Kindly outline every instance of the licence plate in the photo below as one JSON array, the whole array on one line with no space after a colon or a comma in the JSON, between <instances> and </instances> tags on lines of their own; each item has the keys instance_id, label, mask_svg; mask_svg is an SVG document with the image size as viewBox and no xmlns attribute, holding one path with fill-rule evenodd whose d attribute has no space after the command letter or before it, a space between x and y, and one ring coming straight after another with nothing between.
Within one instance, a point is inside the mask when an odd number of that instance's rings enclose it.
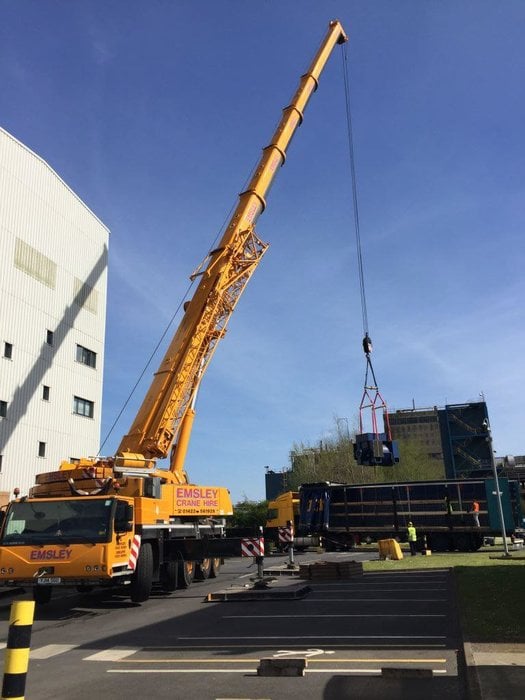
<instances>
[{"instance_id":1,"label":"licence plate","mask_svg":"<svg viewBox=\"0 0 525 700\"><path fill-rule=\"evenodd\" d=\"M61 583L61 578L59 577L41 577L36 580L38 585L52 585Z\"/></svg>"}]
</instances>

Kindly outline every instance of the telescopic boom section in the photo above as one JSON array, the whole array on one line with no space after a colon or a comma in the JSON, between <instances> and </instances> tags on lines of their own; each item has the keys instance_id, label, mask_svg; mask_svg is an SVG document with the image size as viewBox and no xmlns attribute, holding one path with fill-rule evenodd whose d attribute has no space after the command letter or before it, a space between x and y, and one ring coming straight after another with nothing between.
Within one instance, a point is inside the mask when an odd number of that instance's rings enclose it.
<instances>
[{"instance_id":1,"label":"telescopic boom section","mask_svg":"<svg viewBox=\"0 0 525 700\"><path fill-rule=\"evenodd\" d=\"M319 77L334 47L347 41L347 37L339 21L331 21L328 32L307 73L302 76L299 86L289 106L284 109L282 117L269 145L265 149L247 189L239 195L239 202L217 248L211 251L191 278L201 277L194 295L185 307L185 313L139 410L129 432L122 440L117 452L117 457L137 466L145 466L144 460L167 457L174 443L170 468L179 484L187 481L183 465L193 417L193 403L202 376L220 340L225 334L229 319L246 285L268 247L257 236L254 229L256 221L266 206L265 197L278 169L285 161L287 148L297 128L302 122L304 110L312 93L316 90Z\"/></svg>"}]
</instances>

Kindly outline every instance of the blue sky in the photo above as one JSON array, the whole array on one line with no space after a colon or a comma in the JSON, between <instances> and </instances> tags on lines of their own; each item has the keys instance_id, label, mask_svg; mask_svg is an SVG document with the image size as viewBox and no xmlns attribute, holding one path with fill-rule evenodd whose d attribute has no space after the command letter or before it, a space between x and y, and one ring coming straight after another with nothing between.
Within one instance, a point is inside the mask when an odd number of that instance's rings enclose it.
<instances>
[{"instance_id":1,"label":"blue sky","mask_svg":"<svg viewBox=\"0 0 525 700\"><path fill-rule=\"evenodd\" d=\"M339 18L350 37L348 49L359 204L370 334L374 342L374 368L389 409L442 405L486 398L497 455L525 453L523 393L525 344L524 149L525 2L520 1L292 0L55 1L0 0L1 126L45 159L111 230L102 438L110 427L186 289L189 275L207 253L326 31L330 19ZM316 442L334 431L334 416L355 424L364 378L362 326L353 219L341 55L338 47L325 70L256 228L271 247L246 289L202 383L187 467L192 482L229 486L234 500L264 498L264 468L285 469L293 443ZM127 431L159 360L158 356L103 449L110 454Z\"/></svg>"}]
</instances>

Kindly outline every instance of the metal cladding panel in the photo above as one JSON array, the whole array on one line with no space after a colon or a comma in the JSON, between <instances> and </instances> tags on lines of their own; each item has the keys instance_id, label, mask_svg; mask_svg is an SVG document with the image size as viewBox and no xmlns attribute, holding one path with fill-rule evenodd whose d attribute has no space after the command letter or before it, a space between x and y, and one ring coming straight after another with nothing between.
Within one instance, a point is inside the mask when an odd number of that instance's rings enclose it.
<instances>
[{"instance_id":1,"label":"metal cladding panel","mask_svg":"<svg viewBox=\"0 0 525 700\"><path fill-rule=\"evenodd\" d=\"M0 419L1 491L10 491L17 485L24 493L32 484L36 473L56 469L63 459L97 454L100 435L106 299L108 230L46 163L0 128L0 295L0 399L8 403L8 416ZM93 419L73 414L73 396L78 396L94 403ZM96 353L96 369L77 361L77 344ZM6 341L12 345L12 358L3 358ZM45 457L38 457L39 442L46 444ZM49 387L49 397L44 397L44 385ZM49 344L48 330L53 334Z\"/></svg>"}]
</instances>

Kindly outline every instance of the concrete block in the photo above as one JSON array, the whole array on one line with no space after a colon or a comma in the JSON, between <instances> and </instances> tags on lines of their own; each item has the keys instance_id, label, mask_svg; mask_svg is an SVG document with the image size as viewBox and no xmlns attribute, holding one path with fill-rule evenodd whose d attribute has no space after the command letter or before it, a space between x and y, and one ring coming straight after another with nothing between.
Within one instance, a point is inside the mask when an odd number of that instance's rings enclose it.
<instances>
[{"instance_id":1,"label":"concrete block","mask_svg":"<svg viewBox=\"0 0 525 700\"><path fill-rule=\"evenodd\" d=\"M307 665L307 659L298 657L288 657L284 658L261 658L257 673L260 676L285 677L295 677L304 676Z\"/></svg>"}]
</instances>

